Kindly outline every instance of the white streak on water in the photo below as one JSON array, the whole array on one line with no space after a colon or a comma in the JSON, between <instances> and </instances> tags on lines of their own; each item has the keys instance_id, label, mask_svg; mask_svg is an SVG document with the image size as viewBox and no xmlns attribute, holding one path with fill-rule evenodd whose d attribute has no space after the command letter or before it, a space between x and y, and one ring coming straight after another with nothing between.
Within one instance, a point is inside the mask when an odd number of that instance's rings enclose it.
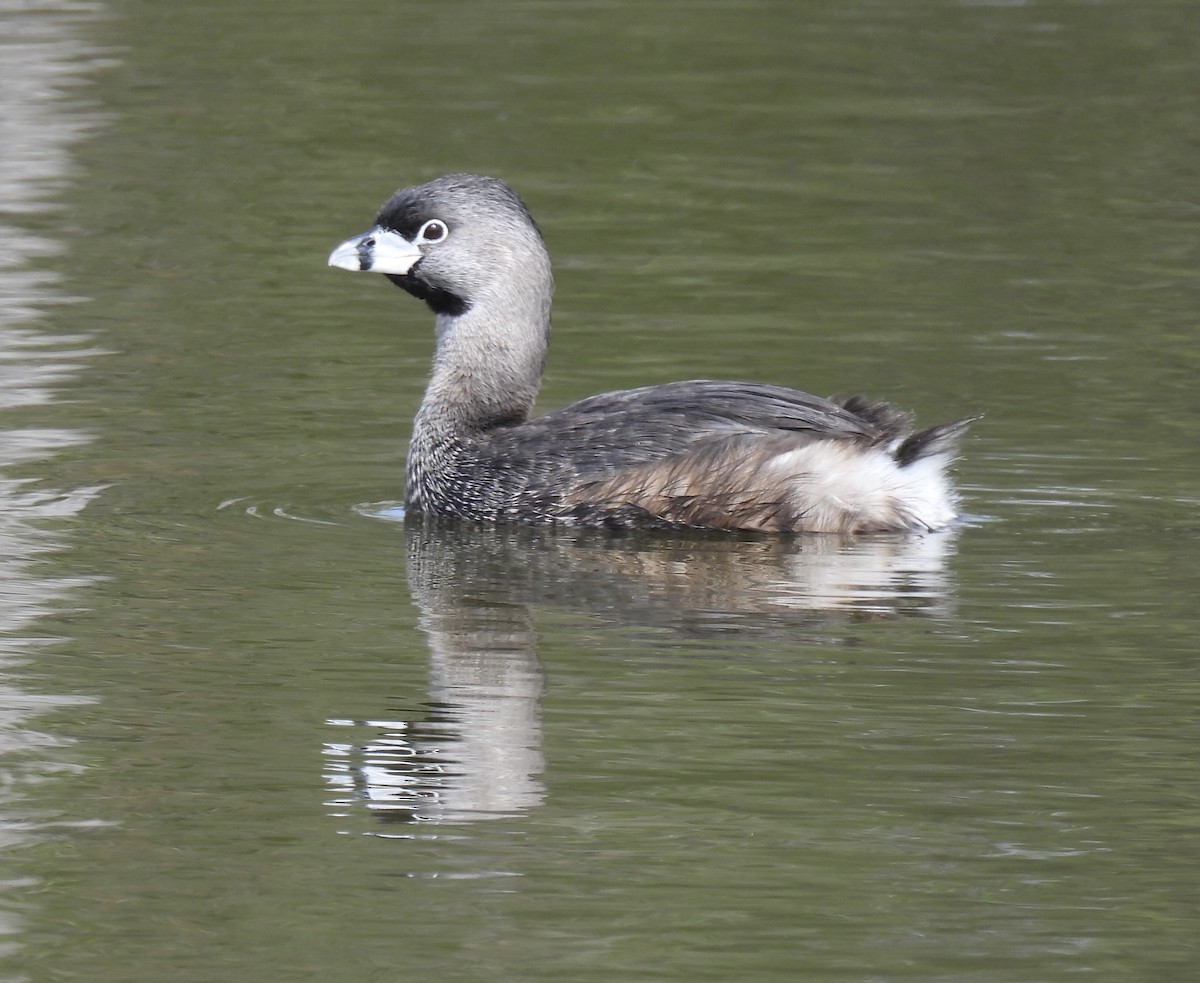
<instances>
[{"instance_id":1,"label":"white streak on water","mask_svg":"<svg viewBox=\"0 0 1200 983\"><path fill-rule=\"evenodd\" d=\"M53 334L43 327L48 311L75 300L44 261L65 252L66 245L27 230L26 223L59 207L58 197L71 178L71 147L99 124L100 118L78 102L78 91L100 62L99 54L80 38L84 24L98 13L97 5L39 0L0 0L0 860L14 847L26 845L54 820L33 810L27 796L33 784L80 769L70 756L69 739L37 729L35 720L47 712L93 701L88 696L31 693L20 669L58 641L37 628L39 620L59 610L89 581L86 577L48 576L39 560L63 547L66 526L101 490L94 487L55 490L36 478L38 462L90 439L84 429L30 425L27 411L17 427L10 417L13 410L47 405L57 398L56 388L77 374L96 351L85 337ZM18 947L22 920L15 910L33 884L29 877L2 877L0 889L0 956Z\"/></svg>"}]
</instances>

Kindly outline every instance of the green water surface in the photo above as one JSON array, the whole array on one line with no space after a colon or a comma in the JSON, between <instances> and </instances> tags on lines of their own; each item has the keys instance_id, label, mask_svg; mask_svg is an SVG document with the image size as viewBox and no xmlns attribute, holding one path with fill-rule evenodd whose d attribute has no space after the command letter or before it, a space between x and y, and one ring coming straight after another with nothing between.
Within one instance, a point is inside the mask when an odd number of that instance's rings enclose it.
<instances>
[{"instance_id":1,"label":"green water surface","mask_svg":"<svg viewBox=\"0 0 1200 983\"><path fill-rule=\"evenodd\" d=\"M0 120L14 136L0 158L0 226L12 253L0 275L0 917L7 981L854 981L1189 981L1198 971L1200 477L1198 159L1200 9L1191 3L971 2L393 2L17 3L0 3ZM946 535L861 541L621 537L405 523L398 514L404 449L433 348L429 313L384 281L326 269L331 246L363 228L391 190L454 169L496 174L520 189L546 233L558 281L544 408L605 389L696 377L743 378L895 400L927 424L980 413L957 470L966 521Z\"/></svg>"}]
</instances>

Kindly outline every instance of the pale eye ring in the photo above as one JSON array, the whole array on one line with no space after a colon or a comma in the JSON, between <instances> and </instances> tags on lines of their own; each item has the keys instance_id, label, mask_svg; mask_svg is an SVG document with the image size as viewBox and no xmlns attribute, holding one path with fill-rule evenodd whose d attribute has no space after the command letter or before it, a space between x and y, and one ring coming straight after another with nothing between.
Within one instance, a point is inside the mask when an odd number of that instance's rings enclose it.
<instances>
[{"instance_id":1,"label":"pale eye ring","mask_svg":"<svg viewBox=\"0 0 1200 983\"><path fill-rule=\"evenodd\" d=\"M449 230L445 223L436 219L432 219L425 222L418 231L417 235L417 239L426 243L435 243L444 240L448 235Z\"/></svg>"}]
</instances>

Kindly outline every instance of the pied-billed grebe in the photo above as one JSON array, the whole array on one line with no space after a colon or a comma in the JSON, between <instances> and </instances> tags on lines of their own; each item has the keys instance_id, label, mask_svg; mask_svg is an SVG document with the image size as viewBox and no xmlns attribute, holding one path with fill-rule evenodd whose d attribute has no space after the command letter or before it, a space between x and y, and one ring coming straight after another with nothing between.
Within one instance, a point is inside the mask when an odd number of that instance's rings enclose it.
<instances>
[{"instance_id":1,"label":"pied-billed grebe","mask_svg":"<svg viewBox=\"0 0 1200 983\"><path fill-rule=\"evenodd\" d=\"M496 178L452 173L394 194L380 209L372 229L339 245L329 257L331 267L380 273L430 306L436 315L437 344L430 381L416 419L407 464L406 507L411 511L483 521L509 520L636 528L751 530L769 532L878 532L941 529L956 517L953 492L945 473L966 420L911 433L905 413L858 397L836 402L782 387L737 382L689 381L601 394L532 419L528 416L541 380L548 342L553 282L548 254L536 223L517 193Z\"/></svg>"}]
</instances>

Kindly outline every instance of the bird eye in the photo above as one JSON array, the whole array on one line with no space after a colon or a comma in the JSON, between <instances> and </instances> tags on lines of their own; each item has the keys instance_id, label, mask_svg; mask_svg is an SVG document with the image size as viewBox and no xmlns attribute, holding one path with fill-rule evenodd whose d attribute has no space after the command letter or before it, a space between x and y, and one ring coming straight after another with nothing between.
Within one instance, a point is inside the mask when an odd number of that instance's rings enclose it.
<instances>
[{"instance_id":1,"label":"bird eye","mask_svg":"<svg viewBox=\"0 0 1200 983\"><path fill-rule=\"evenodd\" d=\"M439 242L446 238L448 234L448 229L444 222L437 220L429 220L422 225L418 231L417 238L425 242Z\"/></svg>"}]
</instances>

